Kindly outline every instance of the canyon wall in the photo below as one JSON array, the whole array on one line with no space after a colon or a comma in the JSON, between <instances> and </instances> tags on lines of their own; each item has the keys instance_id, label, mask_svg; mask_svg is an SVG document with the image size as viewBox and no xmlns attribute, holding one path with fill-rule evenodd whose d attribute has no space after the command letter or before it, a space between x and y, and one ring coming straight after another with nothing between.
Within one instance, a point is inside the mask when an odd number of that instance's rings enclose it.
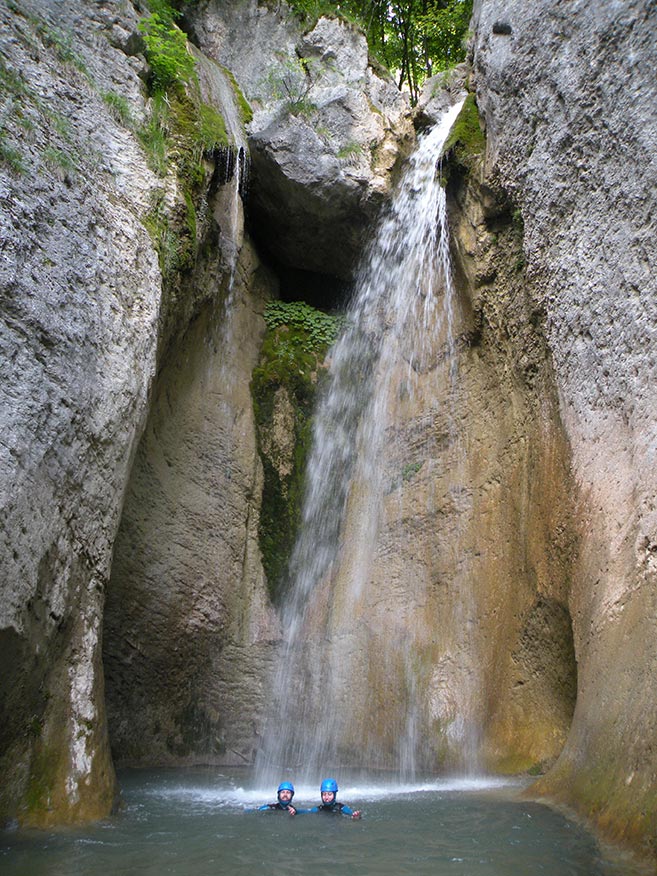
<instances>
[{"instance_id":1,"label":"canyon wall","mask_svg":"<svg viewBox=\"0 0 657 876\"><path fill-rule=\"evenodd\" d=\"M2 773L0 809L4 817L19 814L26 823L44 824L101 817L111 808L116 790L106 731L101 648L104 593L109 575L111 553L137 437L144 423L155 365L160 309L160 274L157 255L141 219L156 181L133 137L115 121L100 97L104 89L119 88L136 114L144 112L142 84L121 51L112 46L113 22L107 8L87 9L76 26L77 8L63 9L57 23L40 4L25 6L20 14L2 2L3 123L1 296L2 304L2 486L1 535ZM59 27L77 27L80 55L67 54L56 39ZM94 53L98 41L106 45L104 59Z\"/></svg>"},{"instance_id":2,"label":"canyon wall","mask_svg":"<svg viewBox=\"0 0 657 876\"><path fill-rule=\"evenodd\" d=\"M112 759L125 764L250 763L259 745L268 675L281 630L263 572L258 537L263 477L248 383L259 359L266 301L285 294L285 271L300 271L313 299L353 279L361 252L415 137L408 100L369 66L365 38L345 23L323 18L306 32L283 11L249 0L198 2L183 23L194 41L201 96L227 120L228 139L198 155L199 184L185 176L190 150L178 130L163 166L148 152L146 133L154 113L138 9L129 3L0 2L3 116L0 130L2 458L0 651L6 671L0 683L0 816L38 825L95 819L110 810L116 793ZM333 577L316 591L316 620L327 619L342 665L359 670L336 679L352 714L340 731L361 762L395 757L396 738L413 702L424 740L421 763L432 769L469 765L505 772L547 771L530 792L568 802L609 835L655 857L655 671L657 664L655 493L655 281L653 275L655 172L654 3L547 0L532 5L482 0L475 4L470 78L486 139L455 143L445 160L456 290L457 392L439 333L406 384L407 362L395 363L377 537L364 546L361 524L368 484L354 483L343 527L344 552ZM431 82L415 118L419 126L466 89L465 75ZM253 161L245 232L238 153L247 138L235 107L250 102L249 145ZM347 590L367 551L366 586L355 601ZM412 660L400 656L411 639Z\"/></svg>"},{"instance_id":3,"label":"canyon wall","mask_svg":"<svg viewBox=\"0 0 657 876\"><path fill-rule=\"evenodd\" d=\"M164 107L155 100L138 24L143 17L130 3L0 3L3 116L1 129L2 253L2 367L1 648L4 669L1 684L0 817L38 826L85 821L106 815L116 803L117 789L108 735L102 648L114 636L113 615L105 619L105 602L120 519L141 436L175 393L157 380L158 372L194 384L190 361L227 388L226 370L209 368L202 355L243 361L225 349L239 343L258 351L264 281L253 281L252 305L240 304L245 278L258 273L258 261L247 243L237 266L243 235L235 139L228 139L235 113L233 88L216 67L202 68L198 86L177 87ZM248 553L254 515L236 513L233 521L214 519L220 540L229 525L234 534L232 564L219 562L228 578L242 570L252 611L233 595L212 600L221 628L247 630L268 622L259 560ZM248 352L244 373L220 401L209 387L206 402L219 411L212 429L234 459L222 468L226 480L240 464L241 419L250 415ZM203 623L204 581L180 639L191 643ZM148 651L131 622L136 610L126 604L125 633L133 655ZM258 469L252 449L244 490L257 508ZM198 383L178 412L185 427L204 418L188 412L202 392ZM175 589L168 577L148 611L152 618ZM143 533L136 520L128 537L134 544ZM112 717L113 669L110 661L108 700ZM230 647L225 639L216 660L226 662ZM185 745L165 726L178 750ZM112 733L121 742L120 725Z\"/></svg>"},{"instance_id":4,"label":"canyon wall","mask_svg":"<svg viewBox=\"0 0 657 876\"><path fill-rule=\"evenodd\" d=\"M486 0L475 5L474 84L487 135L486 172L511 194L523 216L528 296L541 317L550 350L559 397L559 412L569 447L578 513L579 554L572 575L569 601L578 671L577 705L567 743L555 767L533 789L569 803L604 828L607 836L640 844L646 854L655 856L657 763L654 745L656 713L653 686L657 654L655 566L655 483L656 417L654 392L657 301L654 271L655 187L647 183L655 174L655 3L649 2L562 3L512 4Z\"/></svg>"}]
</instances>

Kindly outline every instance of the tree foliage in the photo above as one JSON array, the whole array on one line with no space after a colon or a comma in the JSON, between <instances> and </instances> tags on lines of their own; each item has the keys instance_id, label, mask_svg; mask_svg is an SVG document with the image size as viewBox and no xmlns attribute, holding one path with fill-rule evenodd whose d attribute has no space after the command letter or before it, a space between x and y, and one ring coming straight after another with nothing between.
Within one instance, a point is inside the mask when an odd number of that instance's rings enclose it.
<instances>
[{"instance_id":1,"label":"tree foliage","mask_svg":"<svg viewBox=\"0 0 657 876\"><path fill-rule=\"evenodd\" d=\"M407 87L414 103L417 99L422 82L429 76L452 67L465 58L465 39L472 10L472 0L288 0L295 10L307 20L323 14L339 14L359 24L365 31L371 53L394 75L400 88Z\"/></svg>"},{"instance_id":2,"label":"tree foliage","mask_svg":"<svg viewBox=\"0 0 657 876\"><path fill-rule=\"evenodd\" d=\"M187 40L185 34L176 26L171 17L162 12L153 12L139 23L139 29L143 36L146 49L146 56L152 68L153 83L155 90L164 91L175 83L187 83L194 76L195 64L194 60L187 50Z\"/></svg>"}]
</instances>

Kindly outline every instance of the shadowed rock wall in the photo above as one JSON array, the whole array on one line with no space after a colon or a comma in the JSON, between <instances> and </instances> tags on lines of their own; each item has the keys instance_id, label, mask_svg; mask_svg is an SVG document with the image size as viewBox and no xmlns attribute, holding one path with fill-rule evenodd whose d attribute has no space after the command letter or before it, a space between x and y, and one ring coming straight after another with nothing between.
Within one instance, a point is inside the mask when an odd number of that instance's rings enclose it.
<instances>
[{"instance_id":1,"label":"shadowed rock wall","mask_svg":"<svg viewBox=\"0 0 657 876\"><path fill-rule=\"evenodd\" d=\"M264 329L261 310L273 286L248 242L243 245L229 298L205 307L170 353L157 381L149 421L137 454L115 548L106 612L105 655L109 725L113 755L119 763L251 763L257 742L257 723L263 704L263 681L270 661L269 646L279 636L277 621L269 602L258 547L258 520L262 489L262 470L256 450L253 414L249 385Z\"/></svg>"}]
</instances>

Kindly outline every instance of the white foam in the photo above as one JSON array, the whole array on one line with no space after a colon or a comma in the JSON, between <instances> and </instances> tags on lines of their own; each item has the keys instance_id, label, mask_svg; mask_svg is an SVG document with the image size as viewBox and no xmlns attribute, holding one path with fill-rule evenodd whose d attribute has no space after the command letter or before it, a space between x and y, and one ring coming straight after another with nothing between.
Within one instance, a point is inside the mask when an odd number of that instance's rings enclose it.
<instances>
[{"instance_id":1,"label":"white foam","mask_svg":"<svg viewBox=\"0 0 657 876\"><path fill-rule=\"evenodd\" d=\"M346 801L373 801L419 794L473 792L518 787L521 782L508 778L480 776L476 777L453 777L406 783L357 782L340 784L339 799ZM248 788L226 784L213 786L181 785L161 787L148 791L149 796L183 800L204 805L249 808L276 800L276 789L271 787L261 788ZM295 784L295 802L311 805L319 802L319 785Z\"/></svg>"}]
</instances>

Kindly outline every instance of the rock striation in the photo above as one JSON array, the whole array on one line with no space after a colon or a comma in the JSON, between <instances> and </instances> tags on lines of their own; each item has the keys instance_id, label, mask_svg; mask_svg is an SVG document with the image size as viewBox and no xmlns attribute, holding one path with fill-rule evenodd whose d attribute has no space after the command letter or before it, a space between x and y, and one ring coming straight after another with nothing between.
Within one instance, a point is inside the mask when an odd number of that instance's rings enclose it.
<instances>
[{"instance_id":1,"label":"rock striation","mask_svg":"<svg viewBox=\"0 0 657 876\"><path fill-rule=\"evenodd\" d=\"M110 809L116 790L106 731L101 648L104 591L108 581L112 547L135 445L144 421L155 368L161 293L157 254L141 219L156 181L134 139L113 117L101 97L103 90L120 89L135 116L146 112L137 68L112 43L116 23L107 7L66 6L57 20L42 4L22 4L21 10L2 3L3 114L2 139L5 158L0 175L2 261L0 267L2 353L1 362L2 479L0 521L0 629L3 669L0 696L2 724L0 809L4 816L19 814L25 823L43 824L99 818ZM75 52L61 41L66 28L77 32ZM128 15L124 26L134 28L137 17Z\"/></svg>"},{"instance_id":2,"label":"rock striation","mask_svg":"<svg viewBox=\"0 0 657 876\"><path fill-rule=\"evenodd\" d=\"M38 826L84 821L104 816L114 805L117 790L108 737L101 643L115 542L133 465L152 402L167 396L156 376L171 356L174 374L178 346L196 319L198 342L212 312L215 342L227 292L235 276L243 228L234 150L191 148L188 132L196 103L180 89L169 103L167 163L156 162L151 146L157 111L146 84L150 75L138 29L140 14L133 6L81 2L1 4L2 120L0 186L3 255L0 270L2 351L0 401L2 435L0 647L5 668L1 683L0 817ZM245 560L246 534L240 534L237 547L240 568L255 566L249 598L255 606L252 617L241 604L240 624L249 632L263 614L264 587L258 591L258 559ZM214 100L222 73L204 69L194 100ZM216 599L223 629L236 622L234 601ZM258 344L258 308L252 307L247 325L251 344ZM238 408L249 413L247 366ZM226 419L238 417L229 394L223 401ZM245 491L252 496L258 473L254 462ZM112 622L105 625L105 649L113 644ZM215 108L232 118L235 108L219 105ZM109 703L116 700L110 673ZM240 264L259 264L245 255ZM132 648L147 648L132 637Z\"/></svg>"}]
</instances>

